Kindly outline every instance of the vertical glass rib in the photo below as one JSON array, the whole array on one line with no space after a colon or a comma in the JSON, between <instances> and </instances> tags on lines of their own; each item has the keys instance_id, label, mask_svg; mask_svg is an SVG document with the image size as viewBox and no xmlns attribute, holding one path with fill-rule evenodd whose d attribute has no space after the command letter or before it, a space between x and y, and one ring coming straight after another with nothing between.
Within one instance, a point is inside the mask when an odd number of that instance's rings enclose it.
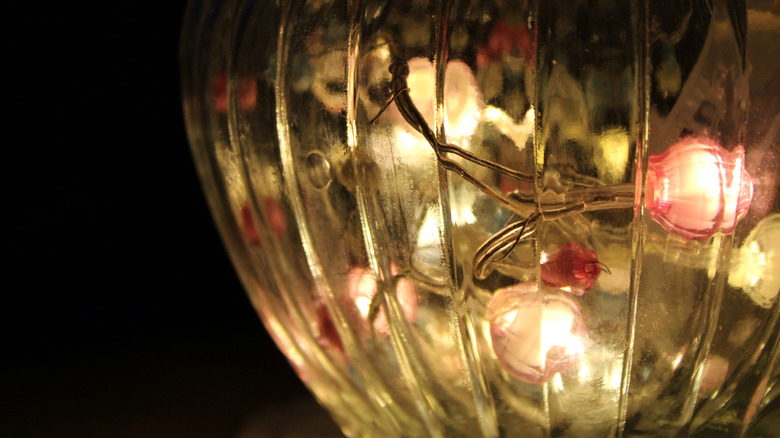
<instances>
[{"instance_id":1,"label":"vertical glass rib","mask_svg":"<svg viewBox=\"0 0 780 438\"><path fill-rule=\"evenodd\" d=\"M636 18L636 31L634 35L635 59L635 86L639 100L638 121L638 137L636 155L638 173L636 181L637 191L637 207L635 207L633 224L631 278L628 301L627 329L620 387L616 429L616 436L620 438L624 436L627 417L632 365L634 361L638 299L643 258L643 236L645 185L645 179L648 155L646 146L649 140L650 83L649 32L649 0L643 0L635 4L633 12Z\"/></svg>"},{"instance_id":2,"label":"vertical glass rib","mask_svg":"<svg viewBox=\"0 0 780 438\"><path fill-rule=\"evenodd\" d=\"M681 410L677 419L678 424L684 425L690 422L697 399L699 387L707 358L718 324L723 296L727 275L727 269L732 245L733 237L729 235L723 237L720 245L716 276L710 284L705 293L709 300L705 325L694 361L694 373L691 377L690 385L685 395Z\"/></svg>"},{"instance_id":3,"label":"vertical glass rib","mask_svg":"<svg viewBox=\"0 0 780 438\"><path fill-rule=\"evenodd\" d=\"M461 356L470 384L477 419L483 438L498 437L498 424L494 401L490 392L481 362L473 322L467 307L461 305L457 300L465 299L458 292L457 268L452 244L451 213L449 202L449 187L447 170L438 165L439 183L439 199L438 208L440 212L439 237L442 244L443 256L449 272L450 296L454 304L449 307L451 319L455 328L452 334L461 352ZM444 83L448 60L449 38L448 30L453 4L453 0L444 0L440 6L436 28L436 52L433 60L435 76L434 83L435 94L434 127L436 138L446 142L446 133L444 127Z\"/></svg>"},{"instance_id":4,"label":"vertical glass rib","mask_svg":"<svg viewBox=\"0 0 780 438\"><path fill-rule=\"evenodd\" d=\"M535 21L538 34L535 47L535 55L533 101L535 108L533 145L534 181L534 189L536 199L541 191L543 162L545 156L542 132L544 132L542 116L546 110L546 103L544 97L548 82L546 78L548 74L545 63L550 56L547 51L547 47L544 43L547 39L548 30L554 25L547 6L542 14L543 1L534 1L533 17ZM550 434L550 423L549 392L546 386L541 391L541 405L539 420L541 433L544 438L548 438ZM534 265L539 264L539 247L538 240L534 238ZM536 275L537 279L541 276Z\"/></svg>"},{"instance_id":5,"label":"vertical glass rib","mask_svg":"<svg viewBox=\"0 0 780 438\"><path fill-rule=\"evenodd\" d=\"M375 194L366 193L363 186L358 183L355 193L361 224L366 255L376 284L376 295L381 297L380 306L387 319L391 343L410 395L429 437L442 437L443 433L434 413L440 411L431 404L437 402L431 397L427 397L421 380L424 376L421 365L411 349L411 338L402 310L395 296L395 283L388 252L382 251L381 234L378 229L387 225L381 206ZM356 2L352 19L350 33L347 81L347 139L350 152L358 157L359 151L357 125L357 93L359 47L363 14L361 5ZM354 171L359 181L366 181L365 169L355 160L353 164Z\"/></svg>"},{"instance_id":6,"label":"vertical glass rib","mask_svg":"<svg viewBox=\"0 0 780 438\"><path fill-rule=\"evenodd\" d=\"M377 418L374 424L391 424L391 430L403 430L400 426L407 415L395 408L387 390L383 387L382 380L377 377L367 358L353 332L346 324L347 319L338 303L334 293L326 278L317 256L300 193L289 130L287 111L287 73L289 49L289 26L291 22L291 14L296 8L296 1L283 2L285 6L279 26L277 54L279 58L276 67L276 82L275 95L279 150L284 186L302 244L302 249L318 293L322 296L329 312L334 320L334 325L350 360L360 364L354 377L360 377L370 397L367 405L373 408ZM295 323L304 328L308 324L302 317L296 303L289 302L291 313L300 319ZM362 394L362 390L356 388L354 394ZM315 340L312 345L317 345Z\"/></svg>"},{"instance_id":7,"label":"vertical glass rib","mask_svg":"<svg viewBox=\"0 0 780 438\"><path fill-rule=\"evenodd\" d=\"M587 341L577 355L577 365L546 381L542 401L549 416L551 436L601 436L616 433L625 421L630 362L632 357L638 281L641 260L635 256L641 249L641 212L635 208L636 189L641 187L645 111L643 74L644 34L641 6L620 1L584 2L575 5L559 2L539 2L537 72L536 193L540 206L581 197L593 186L614 195L627 187L626 202L607 202L609 208L569 212L553 219L553 214L546 215L535 230L539 264L548 262L563 248L578 248L590 252L612 272L594 275L593 282L580 291L575 284L552 285L550 277L567 271L547 273L542 269L537 279L544 294L559 293L576 305L572 316L581 321ZM593 401L587 410L579 407L583 393Z\"/></svg>"},{"instance_id":8,"label":"vertical glass rib","mask_svg":"<svg viewBox=\"0 0 780 438\"><path fill-rule=\"evenodd\" d=\"M377 288L376 294L381 296L380 306L387 318L392 346L409 392L420 416L430 437L443 437L443 431L434 414L437 410L430 404L436 402L424 393L425 388L420 380L425 377L411 350L410 338L400 306L396 299L392 271L385 252L381 251L382 246L378 241L379 237L377 228L383 226L384 222L377 217L376 213L381 207L373 196L366 195L362 188L358 187L356 194L361 220L367 257L372 271ZM360 175L360 170L356 168L356 174Z\"/></svg>"}]
</instances>

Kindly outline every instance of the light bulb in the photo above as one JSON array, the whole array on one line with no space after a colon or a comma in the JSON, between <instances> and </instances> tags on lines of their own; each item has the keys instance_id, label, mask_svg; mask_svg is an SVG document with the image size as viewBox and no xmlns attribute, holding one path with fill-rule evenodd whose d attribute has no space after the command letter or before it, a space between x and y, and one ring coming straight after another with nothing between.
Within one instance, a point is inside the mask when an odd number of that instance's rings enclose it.
<instances>
[{"instance_id":1,"label":"light bulb","mask_svg":"<svg viewBox=\"0 0 780 438\"><path fill-rule=\"evenodd\" d=\"M661 155L651 155L649 159L645 205L652 215L666 230L692 240L706 240L718 232L730 234L740 219L746 214L751 202L753 186L751 177L744 168L744 149L738 145L732 153L710 140L701 138L687 138L678 142Z\"/></svg>"},{"instance_id":2,"label":"light bulb","mask_svg":"<svg viewBox=\"0 0 780 438\"><path fill-rule=\"evenodd\" d=\"M262 208L272 230L276 236L281 237L284 235L287 229L287 219L282 207L278 201L272 196L266 196L263 200ZM248 244L252 246L262 246L262 241L255 225L254 216L251 208L249 204L245 202L240 205L239 212L240 227Z\"/></svg>"},{"instance_id":3,"label":"light bulb","mask_svg":"<svg viewBox=\"0 0 780 438\"><path fill-rule=\"evenodd\" d=\"M541 293L536 282L521 284L498 290L492 298L487 307L486 318L489 321L492 347L501 366L512 376L529 383L544 383L557 373L564 373L574 368L583 352L587 333L579 305L572 300L570 294L556 291Z\"/></svg>"},{"instance_id":4,"label":"light bulb","mask_svg":"<svg viewBox=\"0 0 780 438\"><path fill-rule=\"evenodd\" d=\"M238 108L243 111L253 109L257 103L257 85L254 79L250 77L241 77L236 82L236 91L238 95ZM218 113L225 114L228 110L228 96L227 89L228 79L227 74L223 72L217 75L214 80L214 88L215 108Z\"/></svg>"},{"instance_id":5,"label":"light bulb","mask_svg":"<svg viewBox=\"0 0 780 438\"><path fill-rule=\"evenodd\" d=\"M780 225L780 214L771 214L760 221L750 233L740 248L736 250L732 257L728 280L730 285L740 288L758 305L764 308L770 308L775 304L780 288Z\"/></svg>"},{"instance_id":6,"label":"light bulb","mask_svg":"<svg viewBox=\"0 0 780 438\"><path fill-rule=\"evenodd\" d=\"M544 285L550 287L563 288L577 295L581 295L586 291L591 288L598 277L602 269L595 252L570 242L558 247L541 266L541 275Z\"/></svg>"},{"instance_id":7,"label":"light bulb","mask_svg":"<svg viewBox=\"0 0 780 438\"><path fill-rule=\"evenodd\" d=\"M346 299L344 303L350 314L359 318L361 326L365 326L368 320L372 303L377 292L377 282L370 268L363 267L352 267L347 274L348 287ZM417 290L413 282L405 278L396 278L395 296L401 308L404 319L412 324L416 319L416 315L418 304ZM390 326L384 311L380 306L373 322L373 327L379 333L387 336L390 332ZM394 264L391 269L396 276L398 268Z\"/></svg>"}]
</instances>

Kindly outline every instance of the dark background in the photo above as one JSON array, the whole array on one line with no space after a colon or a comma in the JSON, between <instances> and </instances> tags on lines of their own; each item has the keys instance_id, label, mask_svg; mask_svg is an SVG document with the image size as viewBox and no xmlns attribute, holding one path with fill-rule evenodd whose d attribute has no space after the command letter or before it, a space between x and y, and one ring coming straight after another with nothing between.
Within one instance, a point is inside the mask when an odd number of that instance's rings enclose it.
<instances>
[{"instance_id":1,"label":"dark background","mask_svg":"<svg viewBox=\"0 0 780 438\"><path fill-rule=\"evenodd\" d=\"M32 10L6 15L6 22L20 25L14 39L6 40L6 108L12 111L5 117L4 216L12 222L5 226L3 282L0 429L1 437L236 437L294 403L311 403L312 399L270 339L246 297L222 245L200 189L185 134L179 91L178 42L185 1L171 0L164 2L103 2L34 4Z\"/></svg>"}]
</instances>

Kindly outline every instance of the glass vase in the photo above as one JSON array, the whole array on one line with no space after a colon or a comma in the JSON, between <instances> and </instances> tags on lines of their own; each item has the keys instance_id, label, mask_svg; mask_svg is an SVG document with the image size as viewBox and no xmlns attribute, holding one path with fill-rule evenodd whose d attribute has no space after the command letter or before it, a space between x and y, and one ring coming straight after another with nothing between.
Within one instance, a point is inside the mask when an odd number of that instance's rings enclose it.
<instances>
[{"instance_id":1,"label":"glass vase","mask_svg":"<svg viewBox=\"0 0 780 438\"><path fill-rule=\"evenodd\" d=\"M755 417L778 393L780 254L780 94L776 45L780 39L780 12L775 1L552 1L548 2L302 1L191 1L185 15L181 43L181 73L187 130L202 183L227 250L264 325L306 385L349 437L463 437L740 436L748 433Z\"/></svg>"}]
</instances>

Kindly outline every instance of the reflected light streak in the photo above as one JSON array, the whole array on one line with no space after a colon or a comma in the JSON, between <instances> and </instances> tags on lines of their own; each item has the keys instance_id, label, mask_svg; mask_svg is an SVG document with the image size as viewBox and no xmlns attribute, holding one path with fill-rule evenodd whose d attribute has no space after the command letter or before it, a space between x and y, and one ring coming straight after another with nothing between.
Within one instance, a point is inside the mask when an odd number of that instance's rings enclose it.
<instances>
[{"instance_id":1,"label":"reflected light streak","mask_svg":"<svg viewBox=\"0 0 780 438\"><path fill-rule=\"evenodd\" d=\"M582 383L589 381L591 378L591 373L590 368L587 363L583 362L582 364L581 362L578 372L578 378Z\"/></svg>"},{"instance_id":2,"label":"reflected light streak","mask_svg":"<svg viewBox=\"0 0 780 438\"><path fill-rule=\"evenodd\" d=\"M492 123L498 130L502 134L511 139L519 151L524 150L529 138L534 133L535 113L533 107L528 110L520 123L515 123L512 118L499 108L492 106L487 106L483 111L482 118L486 121Z\"/></svg>"}]
</instances>

